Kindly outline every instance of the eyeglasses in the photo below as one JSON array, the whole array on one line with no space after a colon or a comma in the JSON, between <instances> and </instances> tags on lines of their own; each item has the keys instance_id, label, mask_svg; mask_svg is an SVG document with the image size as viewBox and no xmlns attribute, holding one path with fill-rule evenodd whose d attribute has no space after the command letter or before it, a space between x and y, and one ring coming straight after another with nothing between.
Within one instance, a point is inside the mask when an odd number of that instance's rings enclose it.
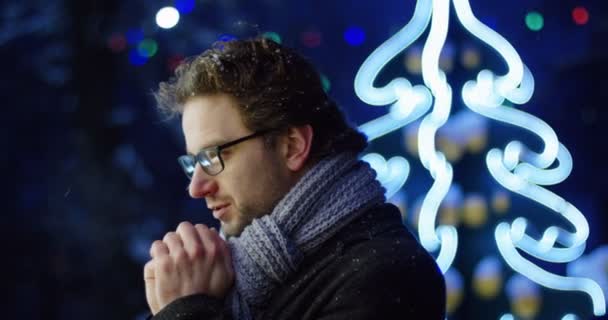
<instances>
[{"instance_id":1,"label":"eyeglasses","mask_svg":"<svg viewBox=\"0 0 608 320\"><path fill-rule=\"evenodd\" d=\"M263 130L252 134L226 143L218 146L209 147L203 149L195 155L183 155L178 157L178 161L188 178L192 179L195 169L197 161L206 173L213 176L218 174L224 170L224 163L221 154L222 150L230 147L250 139L252 139L265 134L272 130Z\"/></svg>"}]
</instances>

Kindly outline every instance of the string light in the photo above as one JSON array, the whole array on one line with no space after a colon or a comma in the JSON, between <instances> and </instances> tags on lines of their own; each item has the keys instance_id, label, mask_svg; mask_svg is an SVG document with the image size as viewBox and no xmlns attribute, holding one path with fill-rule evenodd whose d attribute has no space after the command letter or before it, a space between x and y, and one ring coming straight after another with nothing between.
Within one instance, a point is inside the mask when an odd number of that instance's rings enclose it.
<instances>
[{"instance_id":1,"label":"string light","mask_svg":"<svg viewBox=\"0 0 608 320\"><path fill-rule=\"evenodd\" d=\"M355 78L355 92L361 100L371 105L383 106L391 104L389 113L359 126L360 130L365 133L370 141L400 128L420 118L434 105L433 112L421 122L418 138L418 149L421 161L430 172L435 181L423 201L418 218L418 227L421 243L429 251L439 251L436 261L443 273L449 269L455 257L458 242L456 228L448 225L435 226L439 205L449 190L452 179L452 169L442 153L436 150L434 140L436 130L446 122L451 104L451 90L445 81L445 76L439 68L439 58L447 33L449 0L432 1L427 0L417 2L414 14L409 23L375 50L363 63ZM389 61L419 38L430 23L433 14L433 20L429 36L422 53L422 68L425 85L412 85L406 78L393 79L388 85L379 88L374 86L374 82L379 73Z\"/></svg>"},{"instance_id":2,"label":"string light","mask_svg":"<svg viewBox=\"0 0 608 320\"><path fill-rule=\"evenodd\" d=\"M519 253L517 248L536 258L550 262L561 263L573 261L582 255L589 232L589 227L585 218L577 208L560 197L541 186L557 184L566 179L572 168L572 159L567 149L559 142L553 129L542 120L514 108L510 108L503 105L506 100L516 104L523 104L529 101L534 90L534 80L530 71L522 62L516 50L500 35L480 22L472 13L468 0L453 0L458 18L461 22L473 35L493 48L508 65L508 73L499 77L489 70L483 70L478 73L477 79L466 82L462 90L462 98L468 108L484 116L528 130L539 137L544 142L544 150L540 153L533 152L519 141L512 141L502 150L496 148L489 151L486 157L486 164L493 178L507 189L520 194L552 210L571 224L575 231L571 232L557 226L550 226L544 231L540 240L535 239L525 233L529 222L523 217L516 218L512 223L502 222L495 228L495 238L500 253L511 268L535 282L549 288L560 290L583 291L591 297L594 315L604 315L606 306L602 290L596 282L588 278L562 276L548 272L530 261ZM548 170L557 161L558 166ZM562 246L556 247L556 242Z\"/></svg>"},{"instance_id":3,"label":"string light","mask_svg":"<svg viewBox=\"0 0 608 320\"><path fill-rule=\"evenodd\" d=\"M529 130L544 142L544 151L536 154L519 141L511 141L504 150L491 149L486 156L486 163L491 175L504 187L549 208L568 221L574 228L574 233L554 225L547 228L539 241L526 234L528 221L522 217L517 218L510 224L504 221L495 228L495 239L503 259L514 270L537 283L549 288L584 292L590 296L595 315L604 315L606 306L603 293L598 284L589 278L560 276L544 270L519 253L519 249L538 259L560 263L573 261L582 255L589 232L588 222L576 207L541 186L559 183L566 179L572 168L572 159L567 149L561 144L552 128L543 121L517 109L505 106L507 102L520 105L529 101L534 91L534 79L530 71L522 62L516 50L500 35L482 23L473 15L468 0L419 0L409 23L377 48L363 63L356 76L354 85L357 96L369 105L390 106L387 114L363 124L359 128L371 141L422 118L418 131L418 152L421 162L434 180L430 189L423 199L418 218L418 233L421 244L430 252L439 251L435 260L444 274L449 269L454 260L458 243L458 235L454 226L444 225L436 226L438 209L449 190L453 176L452 167L444 154L435 148L436 132L447 122L452 102L452 89L439 65L441 51L445 44L449 22L450 1L454 3L457 18L470 33L493 49L506 63L509 73L499 77L489 70L480 71L475 80L467 81L461 91L462 99L467 107L482 116ZM417 40L431 23L430 30L422 52L422 72L424 85L412 85L406 78L396 78L383 87L374 87L377 76L390 60ZM531 30L538 31L543 28L543 16L537 12L530 12L526 17L526 24ZM381 155L369 156L382 172L388 166ZM387 180L379 178L383 184L388 184Z\"/></svg>"}]
</instances>

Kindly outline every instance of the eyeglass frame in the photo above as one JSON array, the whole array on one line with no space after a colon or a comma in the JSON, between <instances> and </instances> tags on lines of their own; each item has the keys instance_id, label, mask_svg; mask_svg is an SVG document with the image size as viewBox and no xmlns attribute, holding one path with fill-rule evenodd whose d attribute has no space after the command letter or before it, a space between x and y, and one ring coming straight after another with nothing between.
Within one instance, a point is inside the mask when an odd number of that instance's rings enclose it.
<instances>
[{"instance_id":1,"label":"eyeglass frame","mask_svg":"<svg viewBox=\"0 0 608 320\"><path fill-rule=\"evenodd\" d=\"M223 150L233 146L245 141L261 136L275 130L271 129L268 129L255 132L251 134L225 143L220 145L216 146L207 147L202 149L195 155L189 154L183 155L178 157L178 162L182 168L187 177L191 180L194 174L196 168L196 164L199 164L205 173L212 176L215 176L224 171L225 167L224 162L221 156L222 149ZM200 155L204 153L204 152L215 151L220 162L221 168L218 172L214 173L208 172L202 162ZM194 168L191 175L188 172L182 160L187 158L190 161L194 163Z\"/></svg>"}]
</instances>

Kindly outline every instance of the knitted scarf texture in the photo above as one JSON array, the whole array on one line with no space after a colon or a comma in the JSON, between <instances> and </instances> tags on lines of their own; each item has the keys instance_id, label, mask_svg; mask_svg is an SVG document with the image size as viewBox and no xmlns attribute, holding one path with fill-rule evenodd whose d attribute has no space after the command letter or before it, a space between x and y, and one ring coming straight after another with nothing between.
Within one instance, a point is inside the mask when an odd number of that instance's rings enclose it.
<instances>
[{"instance_id":1,"label":"knitted scarf texture","mask_svg":"<svg viewBox=\"0 0 608 320\"><path fill-rule=\"evenodd\" d=\"M235 284L226 300L226 307L235 319L255 319L259 317L273 291L287 280L290 275L296 271L303 258L311 253L343 227L372 207L385 202L384 189L375 178L376 174L367 163L357 159L354 154L345 153L323 159L308 171L275 207L271 213L253 220L238 237L229 238L228 243L231 249L235 276Z\"/></svg>"}]
</instances>

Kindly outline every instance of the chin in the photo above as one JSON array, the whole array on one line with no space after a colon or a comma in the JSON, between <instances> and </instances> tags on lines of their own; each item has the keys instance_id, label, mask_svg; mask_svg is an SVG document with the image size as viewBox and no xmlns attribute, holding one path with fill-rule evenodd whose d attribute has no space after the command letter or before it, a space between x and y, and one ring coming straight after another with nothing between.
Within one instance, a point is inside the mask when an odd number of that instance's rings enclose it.
<instances>
[{"instance_id":1,"label":"chin","mask_svg":"<svg viewBox=\"0 0 608 320\"><path fill-rule=\"evenodd\" d=\"M236 237L240 236L240 235L244 229L243 227L225 224L222 223L222 232L226 237L227 239L232 237Z\"/></svg>"}]
</instances>

